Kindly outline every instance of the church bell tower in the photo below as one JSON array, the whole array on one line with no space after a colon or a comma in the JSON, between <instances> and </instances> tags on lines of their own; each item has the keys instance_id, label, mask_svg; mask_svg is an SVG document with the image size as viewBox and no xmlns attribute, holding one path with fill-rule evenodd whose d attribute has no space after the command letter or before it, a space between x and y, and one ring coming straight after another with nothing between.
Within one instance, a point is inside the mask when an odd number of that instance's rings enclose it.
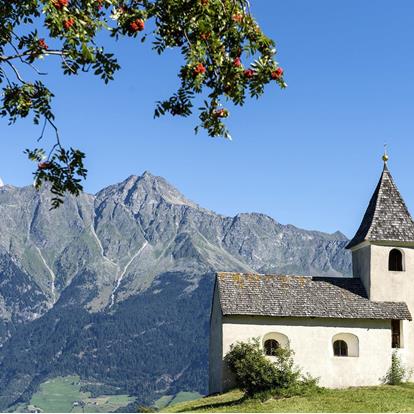
<instances>
[{"instance_id":1,"label":"church bell tower","mask_svg":"<svg viewBox=\"0 0 414 414\"><path fill-rule=\"evenodd\" d=\"M353 277L361 279L365 287L369 299L373 301L405 301L413 313L414 309L414 222L399 191L396 186L387 165L388 155L384 154L384 167L379 182L371 199L358 231L346 248L352 251Z\"/></svg>"}]
</instances>

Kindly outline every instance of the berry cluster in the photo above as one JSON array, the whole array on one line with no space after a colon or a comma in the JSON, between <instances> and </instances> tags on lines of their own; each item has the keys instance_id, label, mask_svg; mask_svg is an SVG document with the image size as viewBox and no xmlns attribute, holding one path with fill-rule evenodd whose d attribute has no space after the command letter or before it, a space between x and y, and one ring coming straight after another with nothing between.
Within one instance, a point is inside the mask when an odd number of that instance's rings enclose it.
<instances>
[{"instance_id":1,"label":"berry cluster","mask_svg":"<svg viewBox=\"0 0 414 414\"><path fill-rule=\"evenodd\" d=\"M68 0L54 0L53 3L54 7L59 10L60 10L67 6L69 2Z\"/></svg>"},{"instance_id":2,"label":"berry cluster","mask_svg":"<svg viewBox=\"0 0 414 414\"><path fill-rule=\"evenodd\" d=\"M194 69L194 73L195 75L204 74L206 71L206 69L202 63L198 63Z\"/></svg>"},{"instance_id":3,"label":"berry cluster","mask_svg":"<svg viewBox=\"0 0 414 414\"><path fill-rule=\"evenodd\" d=\"M233 21L238 22L236 23L241 23L243 19L243 15L241 14L234 14L232 17Z\"/></svg>"},{"instance_id":4,"label":"berry cluster","mask_svg":"<svg viewBox=\"0 0 414 414\"><path fill-rule=\"evenodd\" d=\"M241 67L242 65L241 61L239 57L236 57L233 61L233 66L236 67Z\"/></svg>"},{"instance_id":5,"label":"berry cluster","mask_svg":"<svg viewBox=\"0 0 414 414\"><path fill-rule=\"evenodd\" d=\"M75 22L74 18L70 18L68 19L63 22L63 27L64 25L65 30L69 30L74 24Z\"/></svg>"},{"instance_id":6,"label":"berry cluster","mask_svg":"<svg viewBox=\"0 0 414 414\"><path fill-rule=\"evenodd\" d=\"M41 170L45 170L50 168L51 167L51 163L47 161L43 161L38 164L38 169Z\"/></svg>"},{"instance_id":7,"label":"berry cluster","mask_svg":"<svg viewBox=\"0 0 414 414\"><path fill-rule=\"evenodd\" d=\"M280 67L276 69L276 70L271 72L271 77L273 80L277 80L281 78L283 75L284 70Z\"/></svg>"},{"instance_id":8,"label":"berry cluster","mask_svg":"<svg viewBox=\"0 0 414 414\"><path fill-rule=\"evenodd\" d=\"M244 72L244 76L249 79L253 77L255 75L255 71L251 69L246 69Z\"/></svg>"},{"instance_id":9,"label":"berry cluster","mask_svg":"<svg viewBox=\"0 0 414 414\"><path fill-rule=\"evenodd\" d=\"M129 28L130 32L135 33L144 30L145 26L145 24L143 20L141 19L135 19L134 21L130 23Z\"/></svg>"},{"instance_id":10,"label":"berry cluster","mask_svg":"<svg viewBox=\"0 0 414 414\"><path fill-rule=\"evenodd\" d=\"M38 45L41 49L46 50L48 49L48 45L46 44L45 39L41 38L43 39L39 39L38 41Z\"/></svg>"},{"instance_id":11,"label":"berry cluster","mask_svg":"<svg viewBox=\"0 0 414 414\"><path fill-rule=\"evenodd\" d=\"M223 109L218 109L214 111L214 115L218 118L227 118L229 114L229 111L227 109L221 108Z\"/></svg>"}]
</instances>

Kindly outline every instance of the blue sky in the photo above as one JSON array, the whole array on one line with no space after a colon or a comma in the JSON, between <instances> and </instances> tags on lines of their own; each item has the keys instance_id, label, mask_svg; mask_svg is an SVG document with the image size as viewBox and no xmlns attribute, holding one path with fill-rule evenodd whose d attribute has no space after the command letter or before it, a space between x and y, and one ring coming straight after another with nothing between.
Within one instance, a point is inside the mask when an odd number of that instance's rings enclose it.
<instances>
[{"instance_id":1,"label":"blue sky","mask_svg":"<svg viewBox=\"0 0 414 414\"><path fill-rule=\"evenodd\" d=\"M268 214L280 222L330 232L341 230L349 237L356 230L381 172L383 144L388 142L391 159L389 166L410 210L414 212L413 164L414 146L414 45L414 2L407 0L395 2L350 0L346 2L291 0L284 2L265 0L251 0L253 12L266 33L277 41L278 60L285 70L288 88L284 91L268 86L266 96L233 111L229 123L234 141L208 138L204 133L195 136L193 130L198 118L152 120L154 102L170 95L177 85L176 71L180 64L179 58L172 50L159 58L149 47L131 39L114 44L109 42L106 47L115 51L123 68L108 87L89 75L67 78L53 72L53 66L49 67L47 82L56 94L55 111L64 142L84 150L87 154L88 179L85 185L86 191L93 193L106 186L147 170L163 176L187 196L204 207L226 215L255 211ZM34 146L40 131L29 122L20 122L10 128L5 120L0 120L0 175L5 182L18 186L30 184L33 167L21 152L26 148Z\"/></svg>"}]
</instances>

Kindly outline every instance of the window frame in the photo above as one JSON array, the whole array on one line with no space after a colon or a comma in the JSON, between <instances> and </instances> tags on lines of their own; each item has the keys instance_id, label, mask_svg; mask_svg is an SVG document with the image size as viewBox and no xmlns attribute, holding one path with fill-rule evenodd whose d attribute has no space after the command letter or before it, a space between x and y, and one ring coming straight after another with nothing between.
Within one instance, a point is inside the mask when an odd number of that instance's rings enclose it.
<instances>
[{"instance_id":1,"label":"window frame","mask_svg":"<svg viewBox=\"0 0 414 414\"><path fill-rule=\"evenodd\" d=\"M388 257L388 271L391 272L404 272L405 270L405 261L404 252L400 249L396 248L392 248L389 252ZM397 256L393 257L392 254L397 254Z\"/></svg>"}]
</instances>

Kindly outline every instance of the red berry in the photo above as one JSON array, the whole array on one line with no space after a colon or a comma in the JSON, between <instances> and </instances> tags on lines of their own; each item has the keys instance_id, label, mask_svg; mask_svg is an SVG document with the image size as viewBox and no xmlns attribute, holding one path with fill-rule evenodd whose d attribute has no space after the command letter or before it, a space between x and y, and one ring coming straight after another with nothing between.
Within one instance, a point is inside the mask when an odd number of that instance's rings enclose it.
<instances>
[{"instance_id":1,"label":"red berry","mask_svg":"<svg viewBox=\"0 0 414 414\"><path fill-rule=\"evenodd\" d=\"M50 162L45 161L38 163L38 169L41 170L45 170L50 168L51 166Z\"/></svg>"},{"instance_id":2,"label":"red berry","mask_svg":"<svg viewBox=\"0 0 414 414\"><path fill-rule=\"evenodd\" d=\"M243 15L241 14L234 14L232 17L233 21L240 23L243 19Z\"/></svg>"},{"instance_id":3,"label":"red berry","mask_svg":"<svg viewBox=\"0 0 414 414\"><path fill-rule=\"evenodd\" d=\"M194 72L197 76L199 74L203 74L207 71L206 70L203 64L201 63L200 63L194 68Z\"/></svg>"},{"instance_id":4,"label":"red berry","mask_svg":"<svg viewBox=\"0 0 414 414\"><path fill-rule=\"evenodd\" d=\"M233 65L236 67L241 67L242 63L241 65L241 61L239 57L236 57L233 62Z\"/></svg>"},{"instance_id":5,"label":"red berry","mask_svg":"<svg viewBox=\"0 0 414 414\"><path fill-rule=\"evenodd\" d=\"M214 111L214 115L219 118L224 118L228 117L228 110L227 110L223 108L224 109L219 109Z\"/></svg>"},{"instance_id":6,"label":"red berry","mask_svg":"<svg viewBox=\"0 0 414 414\"><path fill-rule=\"evenodd\" d=\"M54 5L56 9L62 9L62 8L67 6L69 1L67 0L56 0L53 2L53 6Z\"/></svg>"},{"instance_id":7,"label":"red berry","mask_svg":"<svg viewBox=\"0 0 414 414\"><path fill-rule=\"evenodd\" d=\"M206 33L202 33L200 34L200 38L205 41L206 40L208 40L211 34L208 32Z\"/></svg>"},{"instance_id":8,"label":"red berry","mask_svg":"<svg viewBox=\"0 0 414 414\"><path fill-rule=\"evenodd\" d=\"M46 43L44 39L39 39L38 42L39 47L42 49L46 50L48 49L48 45Z\"/></svg>"},{"instance_id":9,"label":"red berry","mask_svg":"<svg viewBox=\"0 0 414 414\"><path fill-rule=\"evenodd\" d=\"M207 6L209 2L209 0L200 0L201 5L203 6Z\"/></svg>"},{"instance_id":10,"label":"red berry","mask_svg":"<svg viewBox=\"0 0 414 414\"><path fill-rule=\"evenodd\" d=\"M248 69L244 71L244 74L246 78L252 78L255 74L254 70L250 69Z\"/></svg>"},{"instance_id":11,"label":"red berry","mask_svg":"<svg viewBox=\"0 0 414 414\"><path fill-rule=\"evenodd\" d=\"M67 30L68 30L73 26L75 22L74 18L70 18L66 20L63 23L64 28Z\"/></svg>"},{"instance_id":12,"label":"red berry","mask_svg":"<svg viewBox=\"0 0 414 414\"><path fill-rule=\"evenodd\" d=\"M284 72L282 68L280 67L276 69L276 70L271 72L271 78L274 80L280 79L283 75Z\"/></svg>"},{"instance_id":13,"label":"red berry","mask_svg":"<svg viewBox=\"0 0 414 414\"><path fill-rule=\"evenodd\" d=\"M138 27L139 31L140 31L144 30L145 26L145 24L143 20L142 19L138 19L135 21Z\"/></svg>"},{"instance_id":14,"label":"red berry","mask_svg":"<svg viewBox=\"0 0 414 414\"><path fill-rule=\"evenodd\" d=\"M145 26L145 24L143 20L141 19L137 19L130 23L129 27L130 31L135 33L136 32L144 30Z\"/></svg>"},{"instance_id":15,"label":"red berry","mask_svg":"<svg viewBox=\"0 0 414 414\"><path fill-rule=\"evenodd\" d=\"M138 27L135 22L131 22L133 23L130 23L129 28L131 32L136 32L138 31Z\"/></svg>"}]
</instances>

